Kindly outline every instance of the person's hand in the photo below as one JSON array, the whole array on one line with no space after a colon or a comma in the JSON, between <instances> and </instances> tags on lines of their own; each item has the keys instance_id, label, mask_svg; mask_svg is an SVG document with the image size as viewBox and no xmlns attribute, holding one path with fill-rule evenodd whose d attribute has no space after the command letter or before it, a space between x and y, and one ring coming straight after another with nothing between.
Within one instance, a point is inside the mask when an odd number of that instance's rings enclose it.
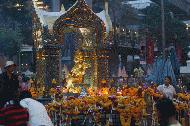
<instances>
[{"instance_id":1,"label":"person's hand","mask_svg":"<svg viewBox=\"0 0 190 126\"><path fill-rule=\"evenodd\" d=\"M174 93L173 98L177 98L177 94L175 94Z\"/></svg>"},{"instance_id":2,"label":"person's hand","mask_svg":"<svg viewBox=\"0 0 190 126\"><path fill-rule=\"evenodd\" d=\"M166 94L162 93L160 93L162 97L163 98L167 98Z\"/></svg>"}]
</instances>

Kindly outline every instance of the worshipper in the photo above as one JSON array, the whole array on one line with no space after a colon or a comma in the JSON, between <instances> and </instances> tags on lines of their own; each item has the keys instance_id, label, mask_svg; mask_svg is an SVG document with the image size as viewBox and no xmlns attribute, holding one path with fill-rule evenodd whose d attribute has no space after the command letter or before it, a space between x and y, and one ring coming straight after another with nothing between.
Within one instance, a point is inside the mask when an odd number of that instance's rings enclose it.
<instances>
[{"instance_id":1,"label":"worshipper","mask_svg":"<svg viewBox=\"0 0 190 126\"><path fill-rule=\"evenodd\" d=\"M28 126L29 116L28 111L24 108L19 105L19 104L12 102L7 102L0 110L0 126Z\"/></svg>"},{"instance_id":2,"label":"worshipper","mask_svg":"<svg viewBox=\"0 0 190 126\"><path fill-rule=\"evenodd\" d=\"M156 104L156 107L158 115L159 122L160 126L182 126L178 121L177 119L176 121L176 109L174 103L173 105L173 101L167 98L161 98L163 99L159 99Z\"/></svg>"},{"instance_id":3,"label":"worshipper","mask_svg":"<svg viewBox=\"0 0 190 126\"><path fill-rule=\"evenodd\" d=\"M46 108L45 109L44 105L37 101L33 99L32 100L32 96L31 93L27 91L24 91L20 93L20 105L28 110L29 114L29 120L28 125L31 126L53 126L53 125L49 116L48 115Z\"/></svg>"},{"instance_id":4,"label":"worshipper","mask_svg":"<svg viewBox=\"0 0 190 126\"><path fill-rule=\"evenodd\" d=\"M3 72L0 76L0 125L7 126L27 126L27 124L29 117L27 110L22 107L18 104L17 97L19 93L18 94L19 84L18 78L14 73L14 72L16 68L16 63L15 65L13 61L7 61L5 67L5 72Z\"/></svg>"},{"instance_id":5,"label":"worshipper","mask_svg":"<svg viewBox=\"0 0 190 126\"><path fill-rule=\"evenodd\" d=\"M4 68L5 68L5 72L3 72L0 76L0 108L3 107L6 102L8 102L12 103L16 101L17 99L17 97L19 93L19 82L18 78L16 74L14 74L14 72L16 68L16 64L12 61L7 61Z\"/></svg>"},{"instance_id":6,"label":"worshipper","mask_svg":"<svg viewBox=\"0 0 190 126\"><path fill-rule=\"evenodd\" d=\"M170 76L166 76L164 82L164 84L163 85L159 85L157 88L158 91L165 97L170 99L174 99L173 98L176 94L175 88L172 86L172 80Z\"/></svg>"},{"instance_id":7,"label":"worshipper","mask_svg":"<svg viewBox=\"0 0 190 126\"><path fill-rule=\"evenodd\" d=\"M20 92L29 90L29 81L30 79L23 74L22 76L19 76L19 82Z\"/></svg>"}]
</instances>

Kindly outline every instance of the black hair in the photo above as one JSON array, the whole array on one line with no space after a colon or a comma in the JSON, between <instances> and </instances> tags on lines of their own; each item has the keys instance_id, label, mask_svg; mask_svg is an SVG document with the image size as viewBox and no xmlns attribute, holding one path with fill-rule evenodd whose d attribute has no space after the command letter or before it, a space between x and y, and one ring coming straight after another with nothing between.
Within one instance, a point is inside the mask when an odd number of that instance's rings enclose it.
<instances>
[{"instance_id":1,"label":"black hair","mask_svg":"<svg viewBox=\"0 0 190 126\"><path fill-rule=\"evenodd\" d=\"M32 96L31 92L27 91L22 91L20 94L20 98L21 100L27 98L32 98Z\"/></svg>"},{"instance_id":2,"label":"black hair","mask_svg":"<svg viewBox=\"0 0 190 126\"><path fill-rule=\"evenodd\" d=\"M159 100L158 100L156 104L156 109L157 107L158 112L160 115L160 126L167 126L169 122L169 118L175 116L176 114L176 109L174 104L173 101L167 98L163 98Z\"/></svg>"},{"instance_id":3,"label":"black hair","mask_svg":"<svg viewBox=\"0 0 190 126\"><path fill-rule=\"evenodd\" d=\"M22 78L23 83L24 82L26 82L30 80L30 78L25 76Z\"/></svg>"},{"instance_id":4,"label":"black hair","mask_svg":"<svg viewBox=\"0 0 190 126\"><path fill-rule=\"evenodd\" d=\"M172 83L172 79L171 76L165 76L165 80L166 78L170 80L170 85Z\"/></svg>"}]
</instances>

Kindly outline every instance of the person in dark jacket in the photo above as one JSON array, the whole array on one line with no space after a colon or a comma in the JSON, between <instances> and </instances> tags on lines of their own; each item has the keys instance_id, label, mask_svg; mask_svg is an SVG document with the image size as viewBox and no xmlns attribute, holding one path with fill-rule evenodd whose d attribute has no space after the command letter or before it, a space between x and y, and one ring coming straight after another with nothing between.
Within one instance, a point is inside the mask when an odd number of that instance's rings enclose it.
<instances>
[{"instance_id":1,"label":"person in dark jacket","mask_svg":"<svg viewBox=\"0 0 190 126\"><path fill-rule=\"evenodd\" d=\"M5 72L3 72L0 76L0 108L4 106L4 105L9 103L16 102L17 96L18 96L19 88L19 81L17 75L14 74L14 72L16 68L16 63L15 65L13 61L7 61L5 67Z\"/></svg>"},{"instance_id":2,"label":"person in dark jacket","mask_svg":"<svg viewBox=\"0 0 190 126\"><path fill-rule=\"evenodd\" d=\"M168 98L161 98L163 99L159 99L156 104L156 106L158 117L158 121L159 119L160 126L182 126L178 121L177 119L176 121L176 114L177 114L175 105L174 105L173 101Z\"/></svg>"}]
</instances>

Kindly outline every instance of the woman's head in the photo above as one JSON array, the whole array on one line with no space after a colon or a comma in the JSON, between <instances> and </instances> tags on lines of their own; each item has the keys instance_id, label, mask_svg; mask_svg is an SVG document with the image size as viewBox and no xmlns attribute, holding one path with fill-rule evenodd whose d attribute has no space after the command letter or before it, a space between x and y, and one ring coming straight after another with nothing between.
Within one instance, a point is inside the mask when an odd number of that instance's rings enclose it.
<instances>
[{"instance_id":1,"label":"woman's head","mask_svg":"<svg viewBox=\"0 0 190 126\"><path fill-rule=\"evenodd\" d=\"M158 114L158 117L161 122L165 124L162 125L168 125L169 119L171 117L175 116L176 114L176 109L174 103L173 105L173 101L167 98L163 98L159 100L158 99L156 106Z\"/></svg>"},{"instance_id":2,"label":"woman's head","mask_svg":"<svg viewBox=\"0 0 190 126\"><path fill-rule=\"evenodd\" d=\"M167 85L172 84L172 78L170 76L166 76L164 80L164 83Z\"/></svg>"}]
</instances>

